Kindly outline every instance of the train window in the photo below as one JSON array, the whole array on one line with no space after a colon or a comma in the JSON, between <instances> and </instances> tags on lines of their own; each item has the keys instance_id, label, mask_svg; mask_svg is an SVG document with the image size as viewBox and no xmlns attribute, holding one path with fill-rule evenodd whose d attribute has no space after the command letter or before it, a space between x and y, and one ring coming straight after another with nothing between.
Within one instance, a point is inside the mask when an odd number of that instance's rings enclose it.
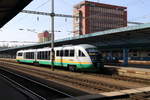
<instances>
[{"instance_id":1,"label":"train window","mask_svg":"<svg viewBox=\"0 0 150 100\"><path fill-rule=\"evenodd\" d=\"M44 58L46 60L50 60L50 51L45 51L44 54L45 55Z\"/></svg>"},{"instance_id":2,"label":"train window","mask_svg":"<svg viewBox=\"0 0 150 100\"><path fill-rule=\"evenodd\" d=\"M60 55L61 57L65 54L63 54L63 50L60 51Z\"/></svg>"},{"instance_id":3,"label":"train window","mask_svg":"<svg viewBox=\"0 0 150 100\"><path fill-rule=\"evenodd\" d=\"M37 59L40 59L40 52L37 52Z\"/></svg>"},{"instance_id":4,"label":"train window","mask_svg":"<svg viewBox=\"0 0 150 100\"><path fill-rule=\"evenodd\" d=\"M43 52L38 52L37 55L37 59L50 60L50 51L41 51Z\"/></svg>"},{"instance_id":5,"label":"train window","mask_svg":"<svg viewBox=\"0 0 150 100\"><path fill-rule=\"evenodd\" d=\"M32 52L32 59L36 58L34 56L34 52Z\"/></svg>"},{"instance_id":6,"label":"train window","mask_svg":"<svg viewBox=\"0 0 150 100\"><path fill-rule=\"evenodd\" d=\"M46 58L46 53L47 52L43 51L43 60L47 59Z\"/></svg>"},{"instance_id":7,"label":"train window","mask_svg":"<svg viewBox=\"0 0 150 100\"><path fill-rule=\"evenodd\" d=\"M74 57L75 53L75 51L74 50L70 50L70 57Z\"/></svg>"},{"instance_id":8,"label":"train window","mask_svg":"<svg viewBox=\"0 0 150 100\"><path fill-rule=\"evenodd\" d=\"M47 56L48 54L47 60L50 60L50 51L47 51Z\"/></svg>"},{"instance_id":9,"label":"train window","mask_svg":"<svg viewBox=\"0 0 150 100\"><path fill-rule=\"evenodd\" d=\"M40 59L42 58L41 54L43 53L39 52L37 54L37 58Z\"/></svg>"},{"instance_id":10,"label":"train window","mask_svg":"<svg viewBox=\"0 0 150 100\"><path fill-rule=\"evenodd\" d=\"M46 52L45 51L41 52L43 53L43 58L41 59L45 60L46 58Z\"/></svg>"},{"instance_id":11,"label":"train window","mask_svg":"<svg viewBox=\"0 0 150 100\"><path fill-rule=\"evenodd\" d=\"M44 58L43 57L43 53L41 51L40 53L40 59Z\"/></svg>"},{"instance_id":12,"label":"train window","mask_svg":"<svg viewBox=\"0 0 150 100\"><path fill-rule=\"evenodd\" d=\"M44 59L44 52L42 50L41 55L42 56L41 59Z\"/></svg>"},{"instance_id":13,"label":"train window","mask_svg":"<svg viewBox=\"0 0 150 100\"><path fill-rule=\"evenodd\" d=\"M30 58L29 57L29 53L27 52L25 56L26 59Z\"/></svg>"},{"instance_id":14,"label":"train window","mask_svg":"<svg viewBox=\"0 0 150 100\"><path fill-rule=\"evenodd\" d=\"M79 57L85 57L84 53L80 50L79 51L78 55L79 53Z\"/></svg>"},{"instance_id":15,"label":"train window","mask_svg":"<svg viewBox=\"0 0 150 100\"><path fill-rule=\"evenodd\" d=\"M56 52L56 56L60 56L60 51L58 49Z\"/></svg>"},{"instance_id":16,"label":"train window","mask_svg":"<svg viewBox=\"0 0 150 100\"><path fill-rule=\"evenodd\" d=\"M42 59L42 55L43 56L41 51L40 54L40 59Z\"/></svg>"},{"instance_id":17,"label":"train window","mask_svg":"<svg viewBox=\"0 0 150 100\"><path fill-rule=\"evenodd\" d=\"M64 52L64 56L67 57L69 56L69 50L65 50Z\"/></svg>"},{"instance_id":18,"label":"train window","mask_svg":"<svg viewBox=\"0 0 150 100\"><path fill-rule=\"evenodd\" d=\"M34 59L34 52L31 52L31 57L29 58Z\"/></svg>"},{"instance_id":19,"label":"train window","mask_svg":"<svg viewBox=\"0 0 150 100\"><path fill-rule=\"evenodd\" d=\"M22 56L24 54L22 53L18 53L18 56Z\"/></svg>"},{"instance_id":20,"label":"train window","mask_svg":"<svg viewBox=\"0 0 150 100\"><path fill-rule=\"evenodd\" d=\"M25 53L25 58L27 58L27 53Z\"/></svg>"},{"instance_id":21,"label":"train window","mask_svg":"<svg viewBox=\"0 0 150 100\"><path fill-rule=\"evenodd\" d=\"M29 52L25 53L25 58L28 59L34 59L34 52Z\"/></svg>"},{"instance_id":22,"label":"train window","mask_svg":"<svg viewBox=\"0 0 150 100\"><path fill-rule=\"evenodd\" d=\"M42 59L42 55L43 56L41 51L40 53L40 58L38 59Z\"/></svg>"},{"instance_id":23,"label":"train window","mask_svg":"<svg viewBox=\"0 0 150 100\"><path fill-rule=\"evenodd\" d=\"M42 52L40 52L40 58L38 59L42 59Z\"/></svg>"}]
</instances>

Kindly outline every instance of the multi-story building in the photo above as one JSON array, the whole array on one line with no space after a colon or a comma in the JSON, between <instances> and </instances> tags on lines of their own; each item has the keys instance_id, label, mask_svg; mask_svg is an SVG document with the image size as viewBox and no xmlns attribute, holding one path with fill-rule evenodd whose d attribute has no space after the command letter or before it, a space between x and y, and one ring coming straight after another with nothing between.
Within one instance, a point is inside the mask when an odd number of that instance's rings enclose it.
<instances>
[{"instance_id":1,"label":"multi-story building","mask_svg":"<svg viewBox=\"0 0 150 100\"><path fill-rule=\"evenodd\" d=\"M38 34L38 38L40 43L43 43L51 40L51 35L48 31L44 31L44 32Z\"/></svg>"},{"instance_id":2,"label":"multi-story building","mask_svg":"<svg viewBox=\"0 0 150 100\"><path fill-rule=\"evenodd\" d=\"M95 32L102 31L110 29L118 28L127 26L127 8L125 7L113 5L99 3L95 2L88 1L84 1L74 6L73 16L79 16L79 18L74 18L73 25L74 36L75 35L82 35L91 33Z\"/></svg>"}]
</instances>

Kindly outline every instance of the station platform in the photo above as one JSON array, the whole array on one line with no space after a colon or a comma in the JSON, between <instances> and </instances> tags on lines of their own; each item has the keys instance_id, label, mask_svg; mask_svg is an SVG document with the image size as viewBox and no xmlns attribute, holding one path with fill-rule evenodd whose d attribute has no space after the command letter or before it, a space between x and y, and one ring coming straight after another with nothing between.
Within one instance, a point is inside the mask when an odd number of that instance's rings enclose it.
<instances>
[{"instance_id":1,"label":"station platform","mask_svg":"<svg viewBox=\"0 0 150 100\"><path fill-rule=\"evenodd\" d=\"M150 79L150 66L146 66L145 68L144 64L142 68L142 65L130 65L126 66L116 65L106 65L103 67L111 69L115 72L113 73L116 73L120 75L134 77L148 79Z\"/></svg>"},{"instance_id":2,"label":"station platform","mask_svg":"<svg viewBox=\"0 0 150 100\"><path fill-rule=\"evenodd\" d=\"M0 99L3 100L27 100L30 99L26 97L28 96L26 96L22 93L16 89L2 77L0 75L0 92L1 90L0 95Z\"/></svg>"}]
</instances>

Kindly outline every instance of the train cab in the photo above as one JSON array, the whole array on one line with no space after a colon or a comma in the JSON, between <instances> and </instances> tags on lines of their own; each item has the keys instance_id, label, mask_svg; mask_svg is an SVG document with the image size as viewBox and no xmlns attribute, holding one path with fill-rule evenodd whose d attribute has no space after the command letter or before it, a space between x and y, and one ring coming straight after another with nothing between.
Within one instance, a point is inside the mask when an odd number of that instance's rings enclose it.
<instances>
[{"instance_id":1,"label":"train cab","mask_svg":"<svg viewBox=\"0 0 150 100\"><path fill-rule=\"evenodd\" d=\"M16 57L16 61L19 62L21 62L19 61L24 59L24 52L23 51L19 51L18 53L17 51Z\"/></svg>"},{"instance_id":2,"label":"train cab","mask_svg":"<svg viewBox=\"0 0 150 100\"><path fill-rule=\"evenodd\" d=\"M103 63L103 59L102 55L97 48L87 48L86 50L90 58L92 63L94 66L94 67L99 68L104 66Z\"/></svg>"},{"instance_id":3,"label":"train cab","mask_svg":"<svg viewBox=\"0 0 150 100\"><path fill-rule=\"evenodd\" d=\"M97 48L98 47L92 46L94 45L84 44L80 44L82 45L78 45L77 53L78 57L77 55L78 58L77 58L83 66L81 67L84 68L84 66L87 70L89 68L94 68L99 69L103 67L104 66L103 59L102 55L101 54ZM89 64L85 64L86 62ZM86 65L88 66L85 67L85 65Z\"/></svg>"}]
</instances>

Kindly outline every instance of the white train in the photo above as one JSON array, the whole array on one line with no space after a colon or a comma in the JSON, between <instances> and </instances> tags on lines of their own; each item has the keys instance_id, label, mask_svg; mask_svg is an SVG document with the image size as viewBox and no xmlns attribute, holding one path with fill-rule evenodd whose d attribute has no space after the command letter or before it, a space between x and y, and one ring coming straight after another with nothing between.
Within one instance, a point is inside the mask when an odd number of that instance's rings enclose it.
<instances>
[{"instance_id":1,"label":"white train","mask_svg":"<svg viewBox=\"0 0 150 100\"><path fill-rule=\"evenodd\" d=\"M100 53L96 47L92 45L86 44L81 44L79 45L68 45L59 47L55 47L54 50L55 54L54 55L54 64L55 66L66 67L70 70L72 71L80 69L101 69L99 68L103 67L103 59ZM41 48L43 49L38 49L22 50L18 51L16 55L16 61L18 62L31 63L35 63L47 65L51 65L51 48Z\"/></svg>"}]
</instances>

